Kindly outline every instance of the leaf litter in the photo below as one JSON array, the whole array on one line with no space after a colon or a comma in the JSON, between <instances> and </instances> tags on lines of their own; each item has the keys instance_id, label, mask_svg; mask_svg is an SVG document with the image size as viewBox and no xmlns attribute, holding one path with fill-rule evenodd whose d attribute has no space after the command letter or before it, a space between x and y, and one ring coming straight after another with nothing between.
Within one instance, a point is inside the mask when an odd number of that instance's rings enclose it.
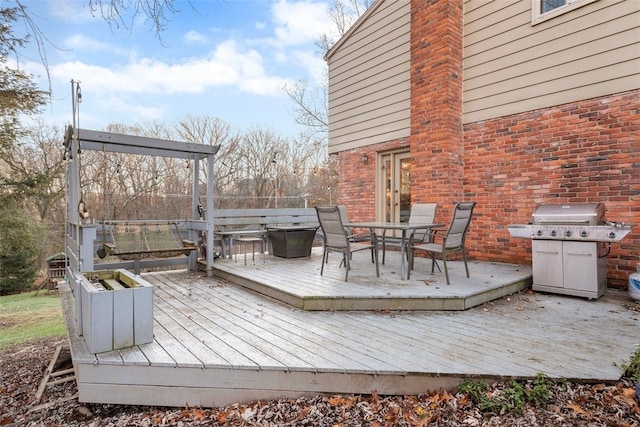
<instances>
[{"instance_id":1,"label":"leaf litter","mask_svg":"<svg viewBox=\"0 0 640 427\"><path fill-rule=\"evenodd\" d=\"M318 395L294 399L264 400L211 408L185 406L181 408L79 403L76 399L63 401L77 393L75 382L62 383L47 389L42 402L49 402L38 410L35 404L36 391L56 347L65 344L65 338L52 338L9 349L0 354L0 426L187 426L286 426L369 427L464 426L593 426L640 427L640 410L633 381L624 377L616 384L582 384L558 381L549 385L549 400L539 405L527 404L519 414L506 411L486 412L466 394L454 391L427 392L410 396L381 396L374 390L368 395ZM490 384L486 394L494 396L504 393L508 386L505 381Z\"/></svg>"}]
</instances>

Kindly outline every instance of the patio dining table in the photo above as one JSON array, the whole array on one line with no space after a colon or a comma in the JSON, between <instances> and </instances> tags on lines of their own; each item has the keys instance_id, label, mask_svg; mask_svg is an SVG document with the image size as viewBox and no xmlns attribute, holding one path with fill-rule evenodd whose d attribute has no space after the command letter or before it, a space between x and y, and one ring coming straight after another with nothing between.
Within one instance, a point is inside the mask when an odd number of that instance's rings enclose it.
<instances>
[{"instance_id":1,"label":"patio dining table","mask_svg":"<svg viewBox=\"0 0 640 427\"><path fill-rule=\"evenodd\" d=\"M401 241L400 245L401 259L401 280L407 279L409 275L406 259L410 242L410 238L413 233L418 230L425 230L427 231L433 228L444 227L446 224L431 223L433 224L419 223L397 222L384 222L380 221L368 222L355 222L344 223L344 226L352 228L368 228L371 232L375 232L377 230L384 230L384 232L391 230L401 231Z\"/></svg>"}]
</instances>

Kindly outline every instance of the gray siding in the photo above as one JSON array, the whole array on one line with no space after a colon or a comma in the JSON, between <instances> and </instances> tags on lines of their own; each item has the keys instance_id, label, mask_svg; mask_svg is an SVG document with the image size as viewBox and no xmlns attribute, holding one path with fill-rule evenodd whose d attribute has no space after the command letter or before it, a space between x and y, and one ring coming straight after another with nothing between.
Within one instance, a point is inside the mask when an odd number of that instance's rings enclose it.
<instances>
[{"instance_id":1,"label":"gray siding","mask_svg":"<svg viewBox=\"0 0 640 427\"><path fill-rule=\"evenodd\" d=\"M640 88L640 1L606 0L596 1L535 25L531 23L531 0L507 0L491 1L469 0L465 2L464 49L463 121L468 123L589 98Z\"/></svg>"},{"instance_id":2,"label":"gray siding","mask_svg":"<svg viewBox=\"0 0 640 427\"><path fill-rule=\"evenodd\" d=\"M329 71L329 152L333 153L409 136L410 130L410 4L409 0L383 1L376 4L358 21L350 31L327 55Z\"/></svg>"}]
</instances>

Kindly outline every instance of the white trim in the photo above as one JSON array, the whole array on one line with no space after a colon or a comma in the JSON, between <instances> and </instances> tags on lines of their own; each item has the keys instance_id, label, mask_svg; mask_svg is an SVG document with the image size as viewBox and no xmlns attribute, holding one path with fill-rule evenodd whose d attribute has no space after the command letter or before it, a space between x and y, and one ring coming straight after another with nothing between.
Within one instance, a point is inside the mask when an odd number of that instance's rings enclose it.
<instances>
[{"instance_id":1,"label":"white trim","mask_svg":"<svg viewBox=\"0 0 640 427\"><path fill-rule=\"evenodd\" d=\"M586 5L599 0L567 0L567 3L563 6L557 8L545 13L540 13L542 0L531 0L532 6L532 16L531 25L533 26L541 23Z\"/></svg>"}]
</instances>

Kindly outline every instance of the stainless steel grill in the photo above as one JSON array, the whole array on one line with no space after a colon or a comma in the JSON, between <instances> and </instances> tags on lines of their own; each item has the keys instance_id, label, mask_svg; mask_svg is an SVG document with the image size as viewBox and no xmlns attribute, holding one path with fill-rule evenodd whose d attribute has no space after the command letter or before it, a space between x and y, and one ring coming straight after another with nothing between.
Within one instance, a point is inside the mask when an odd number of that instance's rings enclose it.
<instances>
[{"instance_id":1,"label":"stainless steel grill","mask_svg":"<svg viewBox=\"0 0 640 427\"><path fill-rule=\"evenodd\" d=\"M508 229L512 237L532 239L533 290L544 291L593 298L599 298L606 289L606 258L609 252L610 243L622 240L631 230L631 226L605 221L605 207L603 203L582 203L580 204L549 204L541 205L533 212L531 223L509 225Z\"/></svg>"},{"instance_id":2,"label":"stainless steel grill","mask_svg":"<svg viewBox=\"0 0 640 427\"><path fill-rule=\"evenodd\" d=\"M618 223L609 222L604 219L605 207L604 203L583 203L581 204L551 204L541 205L533 212L531 224L509 225L508 230L513 237L533 239L586 241L601 242L618 242L631 232L631 227Z\"/></svg>"}]
</instances>

